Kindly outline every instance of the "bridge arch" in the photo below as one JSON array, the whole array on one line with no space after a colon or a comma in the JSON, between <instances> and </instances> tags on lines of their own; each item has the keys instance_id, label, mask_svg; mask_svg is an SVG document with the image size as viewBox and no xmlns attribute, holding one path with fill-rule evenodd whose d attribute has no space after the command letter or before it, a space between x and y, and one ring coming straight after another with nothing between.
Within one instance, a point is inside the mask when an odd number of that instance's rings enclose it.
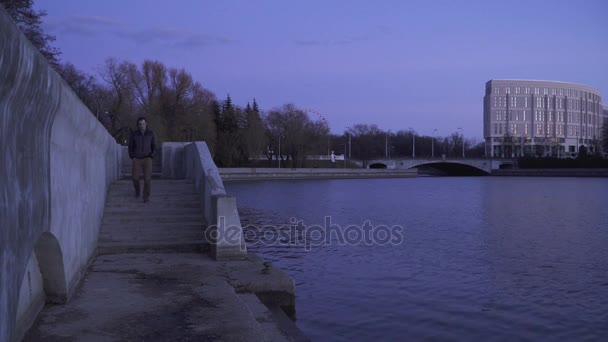
<instances>
[{"instance_id":1,"label":"bridge arch","mask_svg":"<svg viewBox=\"0 0 608 342\"><path fill-rule=\"evenodd\" d=\"M418 168L420 174L430 174L452 176L483 176L489 174L488 170L470 164L451 161L440 161L436 162L418 163L407 168Z\"/></svg>"},{"instance_id":2,"label":"bridge arch","mask_svg":"<svg viewBox=\"0 0 608 342\"><path fill-rule=\"evenodd\" d=\"M373 169L384 169L388 168L388 165L384 163L376 162L371 164L370 164L368 168Z\"/></svg>"}]
</instances>

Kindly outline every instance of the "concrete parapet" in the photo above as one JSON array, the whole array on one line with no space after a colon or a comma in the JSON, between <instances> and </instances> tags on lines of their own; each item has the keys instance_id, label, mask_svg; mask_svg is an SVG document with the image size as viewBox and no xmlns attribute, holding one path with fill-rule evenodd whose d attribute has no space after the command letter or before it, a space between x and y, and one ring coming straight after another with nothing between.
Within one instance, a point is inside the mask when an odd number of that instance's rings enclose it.
<instances>
[{"instance_id":1,"label":"concrete parapet","mask_svg":"<svg viewBox=\"0 0 608 342\"><path fill-rule=\"evenodd\" d=\"M244 239L243 232L236 204L236 198L221 193L220 195L213 195L211 200L213 209L212 224L208 226L208 230L207 235L210 237L211 251L212 256L217 260L228 260L241 259L245 256L246 250L246 245Z\"/></svg>"},{"instance_id":2,"label":"concrete parapet","mask_svg":"<svg viewBox=\"0 0 608 342\"><path fill-rule=\"evenodd\" d=\"M207 234L211 239L211 256L218 260L231 260L246 257L246 248L235 199L227 195L219 171L216 166L205 142L195 142L185 145L183 154L185 170L185 177L194 181L194 185L201 198L201 205L205 220L210 230ZM178 153L179 146L174 146L174 153Z\"/></svg>"}]
</instances>

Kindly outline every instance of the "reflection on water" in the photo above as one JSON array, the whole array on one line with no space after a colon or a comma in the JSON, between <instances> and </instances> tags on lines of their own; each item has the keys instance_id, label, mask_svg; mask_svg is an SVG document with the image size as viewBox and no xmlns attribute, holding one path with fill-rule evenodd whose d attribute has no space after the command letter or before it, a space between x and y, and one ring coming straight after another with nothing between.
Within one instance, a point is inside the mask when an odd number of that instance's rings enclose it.
<instances>
[{"instance_id":1,"label":"reflection on water","mask_svg":"<svg viewBox=\"0 0 608 342\"><path fill-rule=\"evenodd\" d=\"M404 179L287 181L226 184L228 191L236 196L243 224L251 227L249 248L291 274L296 279L298 325L314 340L346 341L379 339L502 340L603 340L608 334L608 182L604 179L544 178L483 178L428 178ZM306 225L323 225L326 215L339 226L362 225L367 219L374 225L403 226L403 243L396 245L302 244L301 235L291 235L281 241L264 235L264 226L287 233L292 218Z\"/></svg>"}]
</instances>

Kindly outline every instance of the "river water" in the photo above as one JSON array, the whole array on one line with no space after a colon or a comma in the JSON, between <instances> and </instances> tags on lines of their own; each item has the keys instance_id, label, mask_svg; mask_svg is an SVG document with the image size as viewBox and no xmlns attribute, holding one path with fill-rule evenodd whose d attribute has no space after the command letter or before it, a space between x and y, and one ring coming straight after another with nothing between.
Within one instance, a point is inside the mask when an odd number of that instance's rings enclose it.
<instances>
[{"instance_id":1,"label":"river water","mask_svg":"<svg viewBox=\"0 0 608 342\"><path fill-rule=\"evenodd\" d=\"M608 180L596 178L421 177L401 179L275 181L226 184L229 194L236 196L250 251L258 254L290 274L296 281L297 324L313 341L423 340L559 340L563 341L608 340ZM330 240L321 233L331 225Z\"/></svg>"}]
</instances>

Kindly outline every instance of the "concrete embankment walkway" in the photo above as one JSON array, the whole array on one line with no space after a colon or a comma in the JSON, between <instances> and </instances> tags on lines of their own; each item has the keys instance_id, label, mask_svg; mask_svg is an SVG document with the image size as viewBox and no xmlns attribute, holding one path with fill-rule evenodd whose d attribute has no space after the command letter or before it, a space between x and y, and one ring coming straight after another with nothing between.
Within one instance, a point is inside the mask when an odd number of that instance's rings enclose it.
<instances>
[{"instance_id":1,"label":"concrete embankment walkway","mask_svg":"<svg viewBox=\"0 0 608 342\"><path fill-rule=\"evenodd\" d=\"M209 244L201 238L205 226L200 211L200 203L192 183L187 181L154 180L149 204L135 198L130 181L114 182L108 193L99 243L99 254L94 260L73 298L65 305L47 305L25 337L25 341L298 341L307 340L281 309L294 310L295 286L292 279L278 269L263 272L262 260L250 254L241 260L220 262L212 259L205 253Z\"/></svg>"},{"instance_id":2,"label":"concrete embankment walkway","mask_svg":"<svg viewBox=\"0 0 608 342\"><path fill-rule=\"evenodd\" d=\"M325 169L321 168L296 168L298 169L284 168L219 168L220 174L224 182L229 181L262 180L286 180L309 179L353 179L376 178L408 178L417 176L417 169L351 169L329 168Z\"/></svg>"},{"instance_id":3,"label":"concrete embankment walkway","mask_svg":"<svg viewBox=\"0 0 608 342\"><path fill-rule=\"evenodd\" d=\"M595 169L585 169L569 168L571 169L563 168L559 169L555 168L553 169L515 169L493 170L491 174L493 176L509 176L532 177L608 177L608 169L599 168Z\"/></svg>"}]
</instances>

